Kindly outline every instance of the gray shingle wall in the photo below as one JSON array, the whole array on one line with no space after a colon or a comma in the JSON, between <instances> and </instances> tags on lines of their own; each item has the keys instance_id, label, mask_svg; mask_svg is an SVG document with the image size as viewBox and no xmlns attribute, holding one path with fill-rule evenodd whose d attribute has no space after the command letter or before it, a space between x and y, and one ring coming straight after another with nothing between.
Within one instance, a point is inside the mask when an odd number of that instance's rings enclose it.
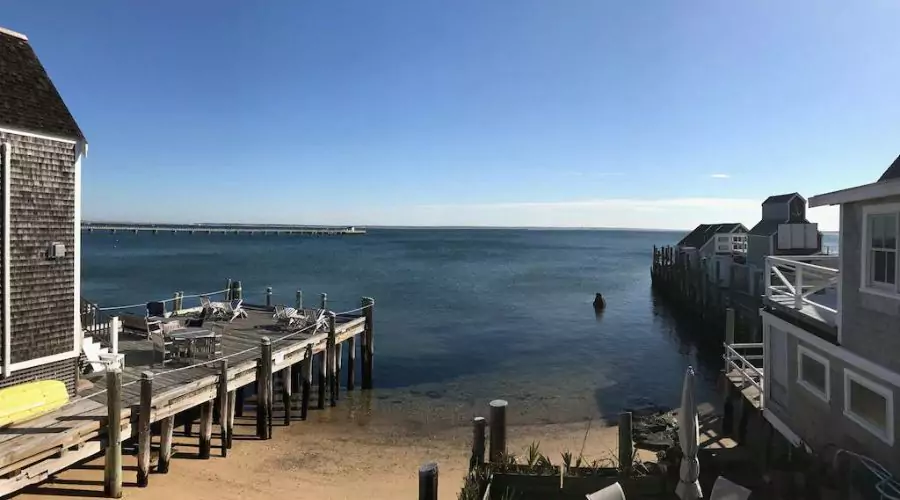
<instances>
[{"instance_id":1,"label":"gray shingle wall","mask_svg":"<svg viewBox=\"0 0 900 500\"><path fill-rule=\"evenodd\" d=\"M64 382L70 395L74 397L75 391L78 358L72 358L49 363L34 367L13 372L10 377L0 379L0 388L8 387L23 383L42 380L58 380Z\"/></svg>"},{"instance_id":2,"label":"gray shingle wall","mask_svg":"<svg viewBox=\"0 0 900 500\"><path fill-rule=\"evenodd\" d=\"M11 159L11 228L11 285L10 296L12 332L11 347L11 359L14 363L61 353L72 350L75 332L74 311L75 163L75 146L67 143L0 132L0 141L10 143L13 149ZM47 258L48 246L54 242L64 243L67 252L64 258L53 260ZM0 290L0 299L7 290Z\"/></svg>"},{"instance_id":3,"label":"gray shingle wall","mask_svg":"<svg viewBox=\"0 0 900 500\"><path fill-rule=\"evenodd\" d=\"M841 270L842 294L841 312L842 318L842 346L851 351L876 363L896 372L900 372L900 296L893 298L883 297L859 291L862 281L861 259L864 246L862 239L863 217L863 203L850 203L844 205L843 216L841 223L840 253L842 257ZM892 197L871 202L867 204L895 203L900 202L900 197Z\"/></svg>"}]
</instances>

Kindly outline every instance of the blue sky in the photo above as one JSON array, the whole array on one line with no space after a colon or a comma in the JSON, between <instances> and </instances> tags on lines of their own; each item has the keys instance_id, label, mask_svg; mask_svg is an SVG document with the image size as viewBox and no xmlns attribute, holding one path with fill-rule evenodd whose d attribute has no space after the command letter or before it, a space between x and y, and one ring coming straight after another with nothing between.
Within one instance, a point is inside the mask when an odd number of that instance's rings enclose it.
<instances>
[{"instance_id":1,"label":"blue sky","mask_svg":"<svg viewBox=\"0 0 900 500\"><path fill-rule=\"evenodd\" d=\"M246 2L232 1L150 2L33 0L4 3L2 26L27 34L91 143L84 173L84 217L110 220L219 221L350 224L599 226L681 228L725 219L755 224L764 196L797 190L806 196L874 181L900 151L896 139L900 134L900 37L895 36L900 4L892 0L857 2L818 0L732 2L723 0L667 1L398 0ZM817 209L812 214L828 230L836 227L835 211Z\"/></svg>"}]
</instances>

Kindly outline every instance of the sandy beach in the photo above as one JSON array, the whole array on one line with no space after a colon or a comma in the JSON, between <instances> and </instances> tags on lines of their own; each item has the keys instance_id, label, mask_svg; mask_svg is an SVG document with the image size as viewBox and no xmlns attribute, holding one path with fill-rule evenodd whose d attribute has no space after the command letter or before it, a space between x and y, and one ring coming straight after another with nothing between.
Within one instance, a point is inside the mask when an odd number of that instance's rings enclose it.
<instances>
[{"instance_id":1,"label":"sandy beach","mask_svg":"<svg viewBox=\"0 0 900 500\"><path fill-rule=\"evenodd\" d=\"M220 458L217 447L211 460L196 460L197 438L185 438L177 428L175 456L168 474L152 474L148 488L136 488L136 460L132 454L125 457L125 499L190 499L245 500L277 498L336 500L366 498L370 500L390 500L413 496L417 490L417 468L423 463L436 460L440 468L440 493L442 498L456 498L468 463L472 429L464 427L412 431L406 426L348 418L335 409L313 412L309 422L296 422L285 428L277 419L273 440L259 442L253 435L255 429L252 415L237 419L235 442L227 458ZM584 442L584 454L589 460L612 457L617 447L617 430L593 419L585 440L588 422L509 427L509 451L521 455L532 441L539 441L541 451L558 464L561 451L570 450L577 455ZM95 498L102 495L103 457L67 471L22 495L23 499L56 497ZM218 437L214 434L213 445L218 447Z\"/></svg>"}]
</instances>

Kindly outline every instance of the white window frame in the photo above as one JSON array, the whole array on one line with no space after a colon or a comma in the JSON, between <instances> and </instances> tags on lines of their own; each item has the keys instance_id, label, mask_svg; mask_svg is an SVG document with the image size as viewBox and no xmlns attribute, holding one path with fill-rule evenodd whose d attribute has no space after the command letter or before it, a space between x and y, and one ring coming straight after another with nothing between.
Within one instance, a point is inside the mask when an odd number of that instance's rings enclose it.
<instances>
[{"instance_id":1,"label":"white window frame","mask_svg":"<svg viewBox=\"0 0 900 500\"><path fill-rule=\"evenodd\" d=\"M798 345L797 352L797 383L802 386L812 394L826 403L830 401L831 395L831 383L830 361L823 356L809 349L802 345ZM803 378L803 361L804 356L809 358L821 364L825 367L825 387L824 392L819 388L804 379Z\"/></svg>"},{"instance_id":2,"label":"white window frame","mask_svg":"<svg viewBox=\"0 0 900 500\"><path fill-rule=\"evenodd\" d=\"M896 223L897 246L900 247L900 203L892 203L879 205L863 206L861 253L861 265L860 272L861 278L860 291L893 299L900 300L900 262L900 248L894 249L895 261L895 281L893 285L887 284L883 285L871 283L870 278L871 274L870 267L870 255L872 251L869 226L869 218L874 215L895 215Z\"/></svg>"},{"instance_id":3,"label":"white window frame","mask_svg":"<svg viewBox=\"0 0 900 500\"><path fill-rule=\"evenodd\" d=\"M891 447L894 443L894 414L893 391L884 385L875 382L858 373L846 368L844 370L844 398L843 413L846 417L859 425L883 441ZM881 429L877 427L865 418L853 412L850 406L850 400L851 381L863 386L872 391L884 397L886 402L885 429Z\"/></svg>"}]
</instances>

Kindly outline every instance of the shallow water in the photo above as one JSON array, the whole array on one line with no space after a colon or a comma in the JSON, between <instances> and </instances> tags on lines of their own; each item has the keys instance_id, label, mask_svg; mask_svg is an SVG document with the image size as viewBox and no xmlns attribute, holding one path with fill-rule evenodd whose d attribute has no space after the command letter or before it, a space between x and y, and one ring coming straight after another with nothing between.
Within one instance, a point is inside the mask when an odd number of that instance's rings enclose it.
<instances>
[{"instance_id":1,"label":"shallow water","mask_svg":"<svg viewBox=\"0 0 900 500\"><path fill-rule=\"evenodd\" d=\"M328 292L330 309L340 311L358 307L361 295L376 298L375 394L349 396L353 404L343 406L355 419L384 419L407 425L411 431L466 422L496 397L510 400L511 423L560 423L616 414L621 408L652 403L672 407L679 401L683 370L690 364L698 367L700 400L712 400L716 373L721 368L719 347L703 331L677 321L651 294L649 268L652 245L674 244L683 234L676 232L530 230L373 230L364 236L314 238L275 235L85 234L83 238L82 296L105 306L136 303L170 297L175 290L196 293L223 288L226 278L241 279L245 301L262 303L266 286L273 286L275 303L293 304L296 290L303 289L307 303L318 303L320 292ZM591 305L595 292L602 292L609 303L605 312L597 317Z\"/></svg>"}]
</instances>

